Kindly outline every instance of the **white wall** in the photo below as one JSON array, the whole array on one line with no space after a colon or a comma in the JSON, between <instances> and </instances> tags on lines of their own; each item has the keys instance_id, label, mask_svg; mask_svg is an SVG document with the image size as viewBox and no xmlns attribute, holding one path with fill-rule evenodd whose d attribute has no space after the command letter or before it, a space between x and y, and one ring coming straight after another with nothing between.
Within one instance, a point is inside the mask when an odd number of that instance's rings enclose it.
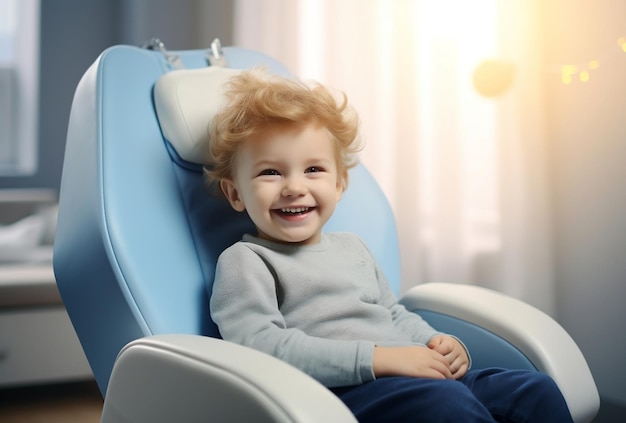
<instances>
[{"instance_id":1,"label":"white wall","mask_svg":"<svg viewBox=\"0 0 626 423\"><path fill-rule=\"evenodd\" d=\"M602 397L626 406L626 367L623 362L626 349L626 306L626 184L626 56L617 43L618 38L626 36L626 3L622 0L600 0L592 2L575 2L568 0L557 0L544 3L545 58L547 64L576 64L585 68L590 60L599 60L600 68L590 72L590 82L582 83L576 79L569 85L562 84L559 73L545 72L548 136L550 140L555 236L556 274L558 285L558 319L579 344L589 363Z\"/></svg>"}]
</instances>

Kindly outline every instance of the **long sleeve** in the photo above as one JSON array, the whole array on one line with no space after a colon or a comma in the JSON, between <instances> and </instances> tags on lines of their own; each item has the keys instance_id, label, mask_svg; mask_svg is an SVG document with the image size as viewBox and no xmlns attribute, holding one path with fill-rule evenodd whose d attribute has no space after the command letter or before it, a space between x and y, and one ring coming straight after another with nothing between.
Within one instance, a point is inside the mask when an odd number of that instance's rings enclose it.
<instances>
[{"instance_id":1,"label":"long sleeve","mask_svg":"<svg viewBox=\"0 0 626 423\"><path fill-rule=\"evenodd\" d=\"M221 255L217 266L210 307L212 318L218 326L221 334L224 339L262 351L281 359L305 372L328 387L359 384L374 378L372 364L374 343L370 341L363 341L328 339L308 335L298 328L288 327L279 309L278 299L281 293L277 292L277 282L273 267L254 251L241 244L236 244Z\"/></svg>"},{"instance_id":2,"label":"long sleeve","mask_svg":"<svg viewBox=\"0 0 626 423\"><path fill-rule=\"evenodd\" d=\"M275 243L248 236L225 251L219 257L210 303L211 315L224 339L268 353L296 367L330 387L360 384L375 378L372 370L374 345L387 346L426 345L432 336L439 333L418 315L410 312L400 305L367 247L353 233L324 234L319 244L302 246Z\"/></svg>"}]
</instances>

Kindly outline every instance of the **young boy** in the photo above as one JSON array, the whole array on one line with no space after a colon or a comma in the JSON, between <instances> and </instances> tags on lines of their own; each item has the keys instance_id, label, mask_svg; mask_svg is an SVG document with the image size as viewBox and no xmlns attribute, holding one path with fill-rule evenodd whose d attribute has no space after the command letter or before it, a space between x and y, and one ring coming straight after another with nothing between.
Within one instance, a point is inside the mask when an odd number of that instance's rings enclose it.
<instances>
[{"instance_id":1,"label":"young boy","mask_svg":"<svg viewBox=\"0 0 626 423\"><path fill-rule=\"evenodd\" d=\"M451 422L535 421L558 422L572 421L567 406L554 381L542 373L496 369L470 370L470 357L460 339L433 330L421 317L400 306L367 247L354 235L347 233L322 233L322 228L332 214L348 183L348 169L356 164L358 119L345 97L339 102L327 89L264 74L259 70L243 72L232 79L227 90L227 105L215 118L212 133L209 181L217 184L235 211L246 211L258 230L224 251L218 261L210 306L211 315L224 339L270 353L307 373L333 391L362 422L404 421Z\"/></svg>"}]
</instances>

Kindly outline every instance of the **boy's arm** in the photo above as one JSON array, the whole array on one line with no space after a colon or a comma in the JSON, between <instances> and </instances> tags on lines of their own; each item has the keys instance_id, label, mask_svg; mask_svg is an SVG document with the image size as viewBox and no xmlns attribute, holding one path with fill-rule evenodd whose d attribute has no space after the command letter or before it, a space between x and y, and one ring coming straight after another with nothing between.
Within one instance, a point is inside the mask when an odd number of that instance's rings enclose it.
<instances>
[{"instance_id":1,"label":"boy's arm","mask_svg":"<svg viewBox=\"0 0 626 423\"><path fill-rule=\"evenodd\" d=\"M393 365L394 371L400 371L407 375L431 377L451 377L457 379L465 375L471 364L471 360L467 348L458 338L439 332L428 324L423 318L416 313L408 311L403 305L399 304L396 297L378 264L365 245L363 244L374 264L380 292L379 304L383 305L390 310L394 325L409 336L415 342L423 344L431 350L430 354L423 350L417 351L413 349L421 347L391 348L383 353L378 346L375 351L374 371L377 377L383 374L381 368L387 368L386 363ZM440 365L443 359L447 367L444 371ZM418 357L424 361L418 364Z\"/></svg>"},{"instance_id":2,"label":"boy's arm","mask_svg":"<svg viewBox=\"0 0 626 423\"><path fill-rule=\"evenodd\" d=\"M421 343L425 345L432 350L437 351L445 357L451 369L453 378L457 379L463 376L471 366L471 358L465 344L459 339L453 336L439 332L433 328L420 316L416 313L408 311L403 305L399 304L394 294L389 287L388 283L382 274L381 270L377 267L376 269L379 282L379 287L381 294L380 303L386 306L392 313L394 325L407 334L416 342Z\"/></svg>"},{"instance_id":3,"label":"boy's arm","mask_svg":"<svg viewBox=\"0 0 626 423\"><path fill-rule=\"evenodd\" d=\"M221 255L217 265L210 306L212 319L217 324L223 339L268 353L298 368L328 387L359 384L374 379L372 367L374 348L374 344L370 342L352 341L338 341L312 337L297 329L287 328L279 309L274 278L269 268L258 255L247 247L236 244Z\"/></svg>"}]
</instances>

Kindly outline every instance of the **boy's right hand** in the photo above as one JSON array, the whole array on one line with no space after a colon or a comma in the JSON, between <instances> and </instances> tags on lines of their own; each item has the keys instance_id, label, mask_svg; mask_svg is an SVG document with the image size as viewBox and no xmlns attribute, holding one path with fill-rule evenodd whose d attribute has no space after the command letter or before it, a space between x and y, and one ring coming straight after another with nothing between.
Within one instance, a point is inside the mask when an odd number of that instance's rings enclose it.
<instances>
[{"instance_id":1,"label":"boy's right hand","mask_svg":"<svg viewBox=\"0 0 626 423\"><path fill-rule=\"evenodd\" d=\"M426 347L417 346L399 347L381 347L377 346L374 348L373 369L374 373L377 378L387 376L398 376L421 377L439 379L452 379L453 377L446 359L442 354Z\"/></svg>"}]
</instances>

